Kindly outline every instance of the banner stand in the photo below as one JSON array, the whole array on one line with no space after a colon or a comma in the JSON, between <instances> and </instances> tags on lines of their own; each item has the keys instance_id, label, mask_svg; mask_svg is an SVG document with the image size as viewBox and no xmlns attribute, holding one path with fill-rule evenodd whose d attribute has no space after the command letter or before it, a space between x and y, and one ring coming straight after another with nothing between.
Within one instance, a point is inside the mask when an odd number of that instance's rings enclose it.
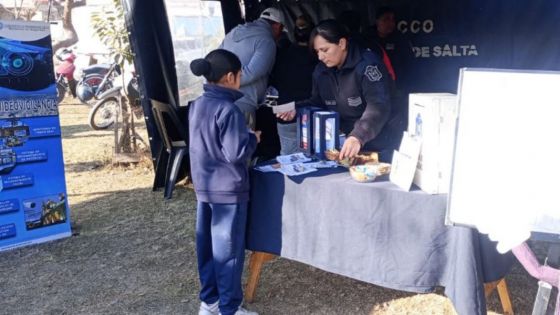
<instances>
[{"instance_id":1,"label":"banner stand","mask_svg":"<svg viewBox=\"0 0 560 315\"><path fill-rule=\"evenodd\" d=\"M60 128L49 24L41 22L15 21L0 21L0 210L0 251L28 245L35 244L71 236L70 220L65 181Z\"/></svg>"}]
</instances>

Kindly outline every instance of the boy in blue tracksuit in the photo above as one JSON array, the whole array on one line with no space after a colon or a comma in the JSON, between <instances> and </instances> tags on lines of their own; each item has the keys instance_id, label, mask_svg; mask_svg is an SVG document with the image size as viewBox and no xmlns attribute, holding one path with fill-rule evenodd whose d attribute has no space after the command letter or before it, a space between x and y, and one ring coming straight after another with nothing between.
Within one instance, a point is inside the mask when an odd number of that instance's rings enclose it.
<instances>
[{"instance_id":1,"label":"boy in blue tracksuit","mask_svg":"<svg viewBox=\"0 0 560 315\"><path fill-rule=\"evenodd\" d=\"M259 135L248 130L243 115L234 102L244 95L239 91L241 71L241 64L236 55L226 50L219 49L211 52L203 59L194 60L190 66L193 73L198 76L204 76L208 83L204 85L204 93L189 106L189 148L192 178L197 198L196 242L199 274L201 285L199 315L228 315L257 314L241 308L242 298L241 278L244 260L246 219L249 196L249 182L247 164L257 145Z\"/></svg>"}]
</instances>

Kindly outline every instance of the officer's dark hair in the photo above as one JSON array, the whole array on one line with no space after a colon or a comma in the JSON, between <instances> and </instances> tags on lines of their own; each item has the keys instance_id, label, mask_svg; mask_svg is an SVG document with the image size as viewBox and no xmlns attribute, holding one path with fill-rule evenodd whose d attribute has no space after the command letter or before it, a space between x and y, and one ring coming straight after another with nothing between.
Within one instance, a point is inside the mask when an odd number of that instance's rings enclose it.
<instances>
[{"instance_id":1,"label":"officer's dark hair","mask_svg":"<svg viewBox=\"0 0 560 315\"><path fill-rule=\"evenodd\" d=\"M395 14L395 10L388 6L382 6L376 10L375 18L376 20L380 18L387 13L390 13Z\"/></svg>"},{"instance_id":2,"label":"officer's dark hair","mask_svg":"<svg viewBox=\"0 0 560 315\"><path fill-rule=\"evenodd\" d=\"M349 39L349 34L347 28L341 25L340 23L333 19L329 19L321 22L315 27L311 33L309 47L313 49L313 42L316 36L320 36L324 38L328 42L334 44L338 44L342 38Z\"/></svg>"},{"instance_id":3,"label":"officer's dark hair","mask_svg":"<svg viewBox=\"0 0 560 315\"><path fill-rule=\"evenodd\" d=\"M216 49L207 54L204 58L193 60L190 64L191 71L197 76L204 76L208 82L213 83L219 82L223 76L231 72L237 74L241 69L241 63L238 57L232 52L222 49Z\"/></svg>"}]
</instances>

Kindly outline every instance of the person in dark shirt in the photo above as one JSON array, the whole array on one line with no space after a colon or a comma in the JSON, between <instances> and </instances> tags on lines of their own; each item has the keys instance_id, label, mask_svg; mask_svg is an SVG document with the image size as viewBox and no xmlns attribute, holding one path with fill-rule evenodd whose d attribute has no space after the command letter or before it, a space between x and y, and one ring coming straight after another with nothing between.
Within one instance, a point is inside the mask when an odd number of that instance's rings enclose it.
<instances>
[{"instance_id":1,"label":"person in dark shirt","mask_svg":"<svg viewBox=\"0 0 560 315\"><path fill-rule=\"evenodd\" d=\"M411 80L410 73L414 55L411 42L404 37L396 28L396 20L395 11L389 7L382 7L376 10L376 16L375 29L371 32L372 42L370 48L381 56L385 53L389 60L394 72L394 78L397 91L403 97L407 97L410 92Z\"/></svg>"},{"instance_id":2,"label":"person in dark shirt","mask_svg":"<svg viewBox=\"0 0 560 315\"><path fill-rule=\"evenodd\" d=\"M241 307L242 297L241 277L244 263L245 235L249 194L249 180L247 164L257 145L259 134L248 131L242 111L233 103L244 95L239 90L241 79L241 62L236 55L226 50L220 49L211 52L203 59L195 59L189 66L196 76L204 75L208 83L204 85L204 93L189 106L189 150L191 166L191 174L197 199L196 245L199 274L201 285L199 315L258 315Z\"/></svg>"},{"instance_id":3,"label":"person in dark shirt","mask_svg":"<svg viewBox=\"0 0 560 315\"><path fill-rule=\"evenodd\" d=\"M308 44L310 34L314 26L310 16L306 15L302 15L295 20L294 37L296 42L285 47L279 48L278 51L275 65L272 72L269 84L278 90L278 104L284 104L293 101L299 101L307 99L311 96L312 78L313 71L318 61L314 55L309 51ZM295 120L285 121L278 119L277 127L281 148L280 154L284 155L295 153L298 149L297 132L297 128Z\"/></svg>"},{"instance_id":4,"label":"person in dark shirt","mask_svg":"<svg viewBox=\"0 0 560 315\"><path fill-rule=\"evenodd\" d=\"M332 19L321 23L312 31L310 41L321 62L316 67L313 74L312 98L295 105L302 106L312 105L322 107L339 113L341 130L347 137L340 152L340 158L353 157L358 154L360 150L371 150L379 152L381 161L391 162L393 152L398 146L402 137L402 130L395 129L392 124L393 112L390 91L391 80L381 59L376 54L349 41L349 36L344 27ZM289 120L295 117L296 111L279 114L280 119Z\"/></svg>"},{"instance_id":5,"label":"person in dark shirt","mask_svg":"<svg viewBox=\"0 0 560 315\"><path fill-rule=\"evenodd\" d=\"M392 64L388 55L382 46L375 37L376 35L371 35L372 30L369 28L362 30L361 16L357 11L349 10L348 11L344 11L337 17L337 22L346 27L349 33L350 39L354 44L357 44L363 48L370 49L380 57L381 57L385 66L394 82L396 78Z\"/></svg>"}]
</instances>

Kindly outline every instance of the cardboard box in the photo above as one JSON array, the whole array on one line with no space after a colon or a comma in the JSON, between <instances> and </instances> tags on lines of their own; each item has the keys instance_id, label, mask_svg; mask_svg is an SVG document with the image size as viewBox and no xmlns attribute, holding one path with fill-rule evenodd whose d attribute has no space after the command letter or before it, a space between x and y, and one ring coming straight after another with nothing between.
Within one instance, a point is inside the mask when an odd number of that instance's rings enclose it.
<instances>
[{"instance_id":1,"label":"cardboard box","mask_svg":"<svg viewBox=\"0 0 560 315\"><path fill-rule=\"evenodd\" d=\"M313 134L314 152L317 157L321 159L325 159L325 151L339 148L339 115L337 112L327 111L319 111L313 113Z\"/></svg>"},{"instance_id":2,"label":"cardboard box","mask_svg":"<svg viewBox=\"0 0 560 315\"><path fill-rule=\"evenodd\" d=\"M457 95L446 93L418 93L420 94L409 94L409 115L408 132L412 135L419 137L422 143L417 168L414 179L414 183L427 193L433 194L448 193L449 189L454 142L455 138L457 118L458 114Z\"/></svg>"}]
</instances>

